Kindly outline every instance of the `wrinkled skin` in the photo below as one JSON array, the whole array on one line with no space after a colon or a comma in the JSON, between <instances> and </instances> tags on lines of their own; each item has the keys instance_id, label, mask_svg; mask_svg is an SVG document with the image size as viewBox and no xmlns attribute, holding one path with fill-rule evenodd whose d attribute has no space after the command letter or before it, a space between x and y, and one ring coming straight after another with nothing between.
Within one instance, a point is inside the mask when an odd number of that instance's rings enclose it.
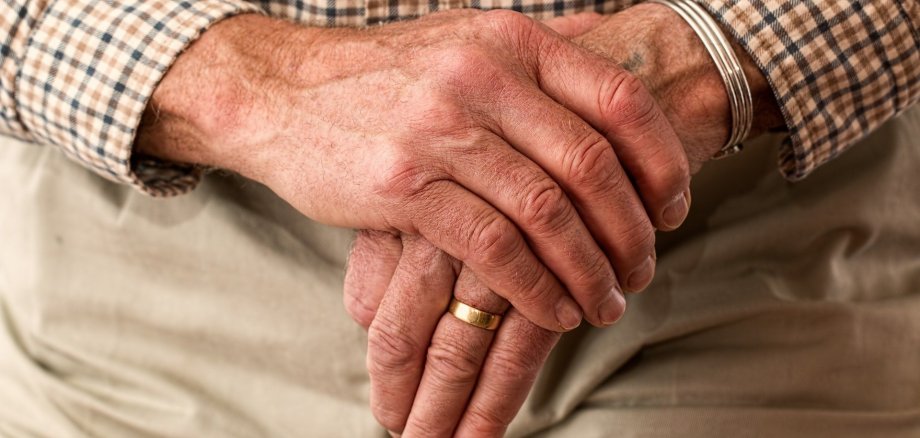
<instances>
[{"instance_id":1,"label":"wrinkled skin","mask_svg":"<svg viewBox=\"0 0 920 438\"><path fill-rule=\"evenodd\" d=\"M388 392L387 406L372 406L379 417L401 417L384 423L408 436L500 436L517 413L548 354L561 335L543 329L524 318L515 308L508 311L497 335L474 327L443 313L444 307L427 309L416 304L431 296L454 297L494 314L507 311L508 303L487 289L470 271L420 239L402 239L387 233L360 231L351 255L345 290L346 307L357 322L372 329L369 350L369 367L375 366L373 359L381 355L396 355L406 368L425 367L421 377ZM730 122L728 104L721 78L691 29L668 10L656 5L644 5L605 18L592 14L554 19L546 24L570 36L582 46L615 61L641 78L658 101L681 140L692 172L697 172L728 138ZM742 53L747 75L754 91L756 120L752 137L783 122L764 78ZM393 312L439 319L436 328L401 327L414 342L394 349L373 340L375 331L387 331L397 318ZM659 172L650 161L644 168L629 168L631 175ZM422 291L415 301L400 299L400 290ZM404 405L412 399L411 410L395 410L391 407ZM396 379L389 378L375 384L385 386Z\"/></svg>"}]
</instances>

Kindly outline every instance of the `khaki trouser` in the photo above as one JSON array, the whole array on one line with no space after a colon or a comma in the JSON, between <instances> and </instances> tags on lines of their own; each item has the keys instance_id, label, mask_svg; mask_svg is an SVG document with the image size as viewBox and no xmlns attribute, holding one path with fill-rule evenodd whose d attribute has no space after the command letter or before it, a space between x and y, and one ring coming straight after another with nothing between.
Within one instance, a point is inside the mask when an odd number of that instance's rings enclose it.
<instances>
[{"instance_id":1,"label":"khaki trouser","mask_svg":"<svg viewBox=\"0 0 920 438\"><path fill-rule=\"evenodd\" d=\"M261 186L234 176L210 175L195 193L174 199L154 200L93 176L52 149L2 139L0 151L0 436L341 437L382 435L368 409L364 333L346 316L341 303L343 264L352 233L322 226L303 218ZM689 221L679 232L659 235L660 266L648 292L630 298L626 317L606 331L584 327L565 337L551 357L509 435L588 436L920 436L920 110L914 108L802 183L787 184L774 169L775 140L759 141L739 157L710 164L694 181L694 202Z\"/></svg>"}]
</instances>

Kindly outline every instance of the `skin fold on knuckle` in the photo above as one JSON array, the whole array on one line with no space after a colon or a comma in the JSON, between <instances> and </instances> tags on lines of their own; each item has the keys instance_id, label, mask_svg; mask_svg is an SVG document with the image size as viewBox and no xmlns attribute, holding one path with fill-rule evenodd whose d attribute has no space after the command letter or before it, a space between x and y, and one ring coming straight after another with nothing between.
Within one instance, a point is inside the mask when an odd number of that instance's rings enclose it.
<instances>
[{"instance_id":1,"label":"skin fold on knuckle","mask_svg":"<svg viewBox=\"0 0 920 438\"><path fill-rule=\"evenodd\" d=\"M555 283L552 278L547 278L553 275L547 270L543 269L538 271L535 267L533 270L529 270L525 273L519 273L515 276L516 286L513 294L505 298L516 308L520 309L532 317L536 318L540 313L533 312L548 312L552 313L559 296L560 291L551 286ZM551 320L555 321L554 315Z\"/></svg>"},{"instance_id":2,"label":"skin fold on knuckle","mask_svg":"<svg viewBox=\"0 0 920 438\"><path fill-rule=\"evenodd\" d=\"M539 371L548 352L540 348L540 338L533 333L519 333L518 344L533 346L530 348L503 348L502 345L508 345L498 343L490 352L489 356L490 366L503 377L503 386L507 388L515 388L531 383ZM522 338L527 342L519 342Z\"/></svg>"},{"instance_id":3,"label":"skin fold on knuckle","mask_svg":"<svg viewBox=\"0 0 920 438\"><path fill-rule=\"evenodd\" d=\"M471 213L466 209L457 207L457 187L449 178L445 177L440 179L433 179L429 181L409 198L390 202L389 206L396 212L391 215L395 218L392 222L400 225L400 231L405 235L420 235L420 226L427 224L428 230L438 230L445 233L445 237L458 244L458 251L462 251L470 246L466 235L457 229L466 225L470 220ZM466 258L464 253L460 258Z\"/></svg>"},{"instance_id":4,"label":"skin fold on knuckle","mask_svg":"<svg viewBox=\"0 0 920 438\"><path fill-rule=\"evenodd\" d=\"M476 380L481 366L481 357L467 347L459 345L465 340L461 338L451 341L446 339L442 339L434 343L429 347L426 364L426 373L430 373L439 390L454 392L473 384Z\"/></svg>"},{"instance_id":5,"label":"skin fold on knuckle","mask_svg":"<svg viewBox=\"0 0 920 438\"><path fill-rule=\"evenodd\" d=\"M435 160L428 158L420 150L421 146L399 143L386 148L389 152L381 155L380 168L385 169L379 180L373 188L373 192L384 199L395 203L399 205L428 195L435 183L446 179L446 175L442 168L435 164Z\"/></svg>"},{"instance_id":6,"label":"skin fold on knuckle","mask_svg":"<svg viewBox=\"0 0 920 438\"><path fill-rule=\"evenodd\" d=\"M506 41L510 41L520 45L530 44L535 35L535 29L537 22L523 14L515 11L504 9L494 9L486 12L477 18L485 23L485 27L495 32L498 37L504 37Z\"/></svg>"},{"instance_id":7,"label":"skin fold on knuckle","mask_svg":"<svg viewBox=\"0 0 920 438\"><path fill-rule=\"evenodd\" d=\"M502 437L510 421L506 421L491 411L481 408L476 405L471 405L466 412L466 417L463 422L464 429L457 436L482 437Z\"/></svg>"},{"instance_id":8,"label":"skin fold on knuckle","mask_svg":"<svg viewBox=\"0 0 920 438\"><path fill-rule=\"evenodd\" d=\"M403 375L417 367L421 359L422 349L415 341L396 325L387 322L385 317L378 313L375 323L371 325L368 334L367 368L370 375L374 377L384 379Z\"/></svg>"},{"instance_id":9,"label":"skin fold on knuckle","mask_svg":"<svg viewBox=\"0 0 920 438\"><path fill-rule=\"evenodd\" d=\"M552 309L558 297L558 291L552 287L554 283L550 273L534 259L534 263L515 263L521 260L527 247L513 225L506 221L502 220L489 223L502 225L486 225L480 228L487 231L477 232L474 241L473 259L485 270L503 277L500 281L504 282L505 290L495 289L496 293L511 302L514 306L522 309L530 316L537 318L541 314L535 313Z\"/></svg>"},{"instance_id":10,"label":"skin fold on knuckle","mask_svg":"<svg viewBox=\"0 0 920 438\"><path fill-rule=\"evenodd\" d=\"M626 71L609 72L603 80L598 100L599 111L605 119L612 121L614 126L628 128L633 131L638 131L640 136L653 127L658 119L662 114L658 109L653 97L639 78Z\"/></svg>"},{"instance_id":11,"label":"skin fold on knuckle","mask_svg":"<svg viewBox=\"0 0 920 438\"><path fill-rule=\"evenodd\" d=\"M649 170L650 175L644 177L648 182L657 192L657 197L662 203L669 201L689 188L691 178L689 165L685 155L681 151L677 154L668 154L669 156L663 157L659 160L652 159L661 164L655 168ZM660 149L662 154L667 153L664 149Z\"/></svg>"},{"instance_id":12,"label":"skin fold on knuckle","mask_svg":"<svg viewBox=\"0 0 920 438\"><path fill-rule=\"evenodd\" d=\"M619 236L618 240L622 243L620 249L621 255L617 260L618 273L625 282L625 275L629 274L633 268L637 266L641 263L654 251L656 239L655 231L651 224L643 212L642 217L619 232Z\"/></svg>"},{"instance_id":13,"label":"skin fold on knuckle","mask_svg":"<svg viewBox=\"0 0 920 438\"><path fill-rule=\"evenodd\" d=\"M562 162L570 185L574 191L580 190L608 195L610 184L617 174L618 165L615 154L611 145L604 137L597 133L591 132L584 135L566 149Z\"/></svg>"},{"instance_id":14,"label":"skin fold on knuckle","mask_svg":"<svg viewBox=\"0 0 920 438\"><path fill-rule=\"evenodd\" d=\"M506 338L501 342L496 342L489 354L489 366L502 376L502 387L506 389L524 387L528 388L533 382L556 341L561 337L559 333L543 329L520 317L519 314L505 322L510 326L506 329L513 334L513 338Z\"/></svg>"},{"instance_id":15,"label":"skin fold on knuckle","mask_svg":"<svg viewBox=\"0 0 920 438\"><path fill-rule=\"evenodd\" d=\"M459 104L458 108L466 108L468 98L484 95L487 91L498 91L497 85L505 82L505 67L501 64L497 63L489 48L480 45L473 40L457 45L443 48L432 54L433 75L437 81L436 85L432 85L434 93L439 96L439 106Z\"/></svg>"},{"instance_id":16,"label":"skin fold on knuckle","mask_svg":"<svg viewBox=\"0 0 920 438\"><path fill-rule=\"evenodd\" d=\"M662 147L644 150L642 161L648 164L630 170L630 174L643 188L643 196L652 208L661 206L689 188L691 177L689 163L682 146L676 136L673 140L678 143L673 147ZM644 193L645 189L651 193Z\"/></svg>"},{"instance_id":17,"label":"skin fold on knuckle","mask_svg":"<svg viewBox=\"0 0 920 438\"><path fill-rule=\"evenodd\" d=\"M519 215L521 222L520 226L529 234L532 240L559 235L570 226L575 219L573 210L564 191L557 185L550 181L543 181L529 186L521 204Z\"/></svg>"},{"instance_id":18,"label":"skin fold on knuckle","mask_svg":"<svg viewBox=\"0 0 920 438\"><path fill-rule=\"evenodd\" d=\"M583 291L583 295L579 297L579 301L585 300L589 303L598 303L607 297L610 292L610 288L615 284L616 280L614 272L606 257L580 257L584 261L579 263L580 269L574 273L572 280L573 284L569 289Z\"/></svg>"},{"instance_id":19,"label":"skin fold on knuckle","mask_svg":"<svg viewBox=\"0 0 920 438\"><path fill-rule=\"evenodd\" d=\"M469 244L470 252L468 258L484 268L493 271L504 270L523 254L524 246L523 239L512 224L497 213L488 212L473 220L466 240Z\"/></svg>"}]
</instances>

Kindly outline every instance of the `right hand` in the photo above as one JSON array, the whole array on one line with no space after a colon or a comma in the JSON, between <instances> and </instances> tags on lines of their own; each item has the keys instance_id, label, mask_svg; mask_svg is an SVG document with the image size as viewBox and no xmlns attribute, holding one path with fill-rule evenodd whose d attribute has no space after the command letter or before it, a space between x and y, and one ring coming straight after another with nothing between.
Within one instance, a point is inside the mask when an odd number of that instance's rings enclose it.
<instances>
[{"instance_id":1,"label":"right hand","mask_svg":"<svg viewBox=\"0 0 920 438\"><path fill-rule=\"evenodd\" d=\"M639 80L612 62L576 46L538 22L511 11L480 12L467 10L432 15L418 20L369 29L310 29L258 16L239 16L217 24L179 58L157 89L138 139L139 151L162 158L230 169L265 184L307 216L331 225L420 235L469 267L484 284L506 299L527 318L550 331L575 328L583 316L596 326L608 325L620 317L625 305L617 276L628 291L646 287L654 271L654 227L671 229L679 225L687 211L665 215L669 205L683 205L689 182L688 166L680 142L653 99Z\"/></svg>"}]
</instances>

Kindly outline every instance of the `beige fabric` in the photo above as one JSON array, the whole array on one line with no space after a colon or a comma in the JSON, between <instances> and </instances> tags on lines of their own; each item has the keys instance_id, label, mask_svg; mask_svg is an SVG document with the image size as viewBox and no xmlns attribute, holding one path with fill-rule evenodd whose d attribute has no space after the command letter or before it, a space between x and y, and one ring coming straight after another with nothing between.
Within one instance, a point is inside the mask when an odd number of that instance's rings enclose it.
<instances>
[{"instance_id":1,"label":"beige fabric","mask_svg":"<svg viewBox=\"0 0 920 438\"><path fill-rule=\"evenodd\" d=\"M318 225L299 216L261 186L229 175L209 175L198 192L170 200L152 199L94 176L53 150L2 140L0 159L0 436L345 437L381 435L366 407L365 340L362 330L350 322L341 305L342 265L351 233ZM696 178L691 219L680 232L661 236L659 274L648 292L630 298L627 316L611 330L582 329L562 339L509 435L572 436L920 436L920 177L920 109L913 109L866 140L873 147L857 147L799 184L788 184L775 172L771 158L777 143L762 142L735 158L711 164Z\"/></svg>"}]
</instances>

